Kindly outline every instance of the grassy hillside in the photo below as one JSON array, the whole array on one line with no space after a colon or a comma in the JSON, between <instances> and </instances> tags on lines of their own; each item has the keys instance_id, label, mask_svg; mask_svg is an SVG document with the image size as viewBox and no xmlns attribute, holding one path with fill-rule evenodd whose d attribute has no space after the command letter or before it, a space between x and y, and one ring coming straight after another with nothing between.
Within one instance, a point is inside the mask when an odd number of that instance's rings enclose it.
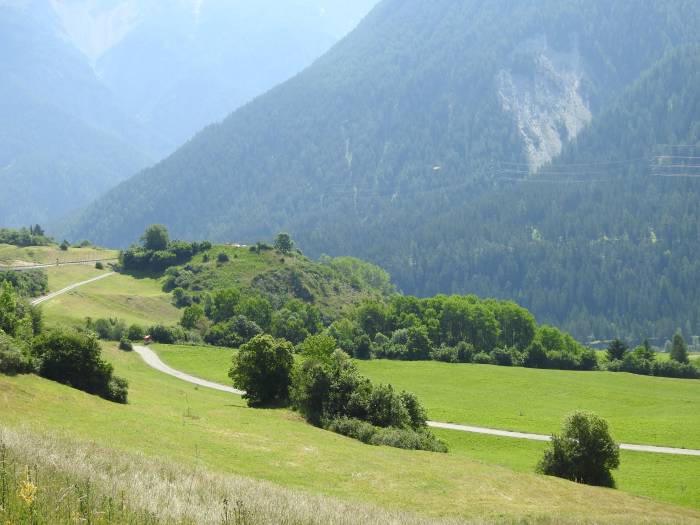
<instances>
[{"instance_id":1,"label":"grassy hillside","mask_svg":"<svg viewBox=\"0 0 700 525\"><path fill-rule=\"evenodd\" d=\"M577 522L588 520L616 523L636 523L640 517L653 522L699 521L700 515L697 511L670 506L631 496L622 492L589 487L527 473L519 473L456 455L441 455L367 446L301 423L295 414L282 410L256 410L248 408L240 398L212 391L204 391L149 369L137 355L119 352L108 346L107 355L119 374L130 381L130 405L117 406L68 388L30 376L0 379L0 407L5 425L45 431L62 431L67 438L89 439L100 445L162 458L223 473L251 476L294 488L334 496L349 501L357 500L434 516L455 516L473 519ZM32 412L31 421L26 418L27 410ZM67 418L66 413L81 416Z\"/></svg>"},{"instance_id":2,"label":"grassy hillside","mask_svg":"<svg viewBox=\"0 0 700 525\"><path fill-rule=\"evenodd\" d=\"M364 523L382 525L388 524L463 523L458 520L430 520L403 512L391 511L367 504L347 503L334 499L279 487L258 480L191 467L171 461L154 460L143 455L97 446L93 443L70 440L55 433L19 431L0 425L0 448L5 469L0 469L0 486L11 488L1 494L0 520L4 523L23 523L32 517L37 524L68 525L76 522L145 525L219 525L228 523L252 525L289 522L320 525ZM31 482L37 490L30 508L15 487L22 487L26 481L27 465Z\"/></svg>"},{"instance_id":3,"label":"grassy hillside","mask_svg":"<svg viewBox=\"0 0 700 525\"><path fill-rule=\"evenodd\" d=\"M27 265L32 263L39 264L54 264L58 260L59 263L78 261L117 258L118 251L108 249L88 247L84 248L71 248L66 251L60 250L59 245L26 247L20 247L4 244L0 244L0 266Z\"/></svg>"},{"instance_id":4,"label":"grassy hillside","mask_svg":"<svg viewBox=\"0 0 700 525\"><path fill-rule=\"evenodd\" d=\"M434 420L548 434L559 430L562 416L576 409L592 410L608 419L616 439L631 443L655 444L698 448L700 441L698 414L689 408L697 404L700 391L692 381L660 379L626 375L494 367L483 365L457 365L437 363L407 363L388 361L357 362L363 373L374 380L416 393L425 405L429 418ZM700 471L700 461L694 457L679 457L622 451L622 467L615 475L619 489L644 496L700 509L700 485L696 482ZM527 472L533 471L544 449L542 443L437 430L437 435L451 446L449 452ZM230 349L157 345L153 347L164 362L176 369L222 384L231 384L227 375L233 353Z\"/></svg>"},{"instance_id":5,"label":"grassy hillside","mask_svg":"<svg viewBox=\"0 0 700 525\"><path fill-rule=\"evenodd\" d=\"M180 312L171 304L171 296L163 291L161 282L157 279L146 277L137 278L120 274L116 274L107 278L76 289L57 297L42 305L45 320L49 324L83 325L86 317L99 318L118 318L130 323L145 325L160 323L174 324L180 319ZM55 291L75 282L80 282L105 273L90 266L50 268L47 270L50 290Z\"/></svg>"}]
</instances>

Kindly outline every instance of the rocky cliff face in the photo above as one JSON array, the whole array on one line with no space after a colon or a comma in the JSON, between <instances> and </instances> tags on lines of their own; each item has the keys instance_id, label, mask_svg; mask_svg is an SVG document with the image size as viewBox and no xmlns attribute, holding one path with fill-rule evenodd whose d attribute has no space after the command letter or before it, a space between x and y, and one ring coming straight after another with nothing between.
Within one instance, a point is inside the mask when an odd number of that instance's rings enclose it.
<instances>
[{"instance_id":1,"label":"rocky cliff face","mask_svg":"<svg viewBox=\"0 0 700 525\"><path fill-rule=\"evenodd\" d=\"M549 45L546 37L540 37L526 42L519 49L512 68L500 70L495 81L503 109L512 114L525 145L529 163L529 171L533 174L560 154L564 145L575 138L592 119L590 107L582 90L582 81L586 74L578 47L574 42L569 50L558 50Z\"/></svg>"}]
</instances>

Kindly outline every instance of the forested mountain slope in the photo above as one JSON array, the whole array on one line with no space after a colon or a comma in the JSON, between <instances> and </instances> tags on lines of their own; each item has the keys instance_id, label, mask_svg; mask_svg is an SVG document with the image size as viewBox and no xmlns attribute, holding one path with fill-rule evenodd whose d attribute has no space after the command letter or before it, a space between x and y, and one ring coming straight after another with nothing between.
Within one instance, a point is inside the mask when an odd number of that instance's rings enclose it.
<instances>
[{"instance_id":1,"label":"forested mountain slope","mask_svg":"<svg viewBox=\"0 0 700 525\"><path fill-rule=\"evenodd\" d=\"M308 253L355 254L386 266L406 293L469 292L517 299L544 320L562 322L579 336L607 337L614 334L664 335L674 323L695 331L699 318L684 309L699 281L697 268L666 286L656 271L674 272L656 261L654 252L672 237L689 250L694 238L682 228L695 218L693 181L648 178L657 143L696 141L691 123L697 120L696 89L690 79L697 48L673 49L698 43L700 4L683 0L638 3L626 1L452 1L383 0L357 29L308 70L204 131L169 158L118 187L86 212L70 233L117 246L136 236L146 223L164 222L180 237L246 241L289 229ZM657 234L654 246L617 242L645 227L641 218L656 228L668 227L666 241ZM615 178L617 182L580 181L585 171L571 166L578 162L614 161L588 179ZM664 289L681 298L669 312L655 299ZM679 198L689 216L678 222L667 220ZM637 163L613 163L641 156Z\"/></svg>"}]
</instances>

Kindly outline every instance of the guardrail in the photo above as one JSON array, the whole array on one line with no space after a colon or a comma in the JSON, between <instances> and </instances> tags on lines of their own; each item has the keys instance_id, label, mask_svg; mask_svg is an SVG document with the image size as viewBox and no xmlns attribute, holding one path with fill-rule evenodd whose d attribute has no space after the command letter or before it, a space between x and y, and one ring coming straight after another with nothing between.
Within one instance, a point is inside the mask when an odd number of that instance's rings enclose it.
<instances>
[{"instance_id":1,"label":"guardrail","mask_svg":"<svg viewBox=\"0 0 700 525\"><path fill-rule=\"evenodd\" d=\"M94 259L75 261L60 261L56 263L51 263L37 264L29 266L6 266L0 265L0 271L23 271L35 269L43 269L55 267L74 265L78 265L91 264L99 262L104 262L117 261L119 258L108 258L104 259Z\"/></svg>"}]
</instances>

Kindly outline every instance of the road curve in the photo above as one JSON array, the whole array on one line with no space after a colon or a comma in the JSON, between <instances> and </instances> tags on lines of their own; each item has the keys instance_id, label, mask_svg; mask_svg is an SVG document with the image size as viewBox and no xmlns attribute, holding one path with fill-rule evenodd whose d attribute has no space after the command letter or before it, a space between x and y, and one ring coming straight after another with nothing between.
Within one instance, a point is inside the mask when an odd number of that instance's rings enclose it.
<instances>
[{"instance_id":1,"label":"road curve","mask_svg":"<svg viewBox=\"0 0 700 525\"><path fill-rule=\"evenodd\" d=\"M58 296L66 293L72 290L77 288L114 275L114 272L110 272L82 282L76 283L60 290L46 295L32 300L31 304L35 306L41 304Z\"/></svg>"},{"instance_id":2,"label":"road curve","mask_svg":"<svg viewBox=\"0 0 700 525\"><path fill-rule=\"evenodd\" d=\"M174 369L163 363L156 353L146 347L134 345L133 349L148 365L157 370L164 373L190 383L207 388L221 391L241 396L246 392L234 388L209 381L190 375Z\"/></svg>"},{"instance_id":3,"label":"road curve","mask_svg":"<svg viewBox=\"0 0 700 525\"><path fill-rule=\"evenodd\" d=\"M174 369L163 363L156 353L144 346L134 346L134 350L148 365L157 370L182 380L199 386L243 396L244 391L202 379ZM464 432L511 438L546 442L551 440L551 436L546 435L515 432L471 426L429 421L427 423L429 427ZM620 449L637 452L658 453L675 455L696 456L700 457L700 450L643 445L625 444L620 444Z\"/></svg>"}]
</instances>

